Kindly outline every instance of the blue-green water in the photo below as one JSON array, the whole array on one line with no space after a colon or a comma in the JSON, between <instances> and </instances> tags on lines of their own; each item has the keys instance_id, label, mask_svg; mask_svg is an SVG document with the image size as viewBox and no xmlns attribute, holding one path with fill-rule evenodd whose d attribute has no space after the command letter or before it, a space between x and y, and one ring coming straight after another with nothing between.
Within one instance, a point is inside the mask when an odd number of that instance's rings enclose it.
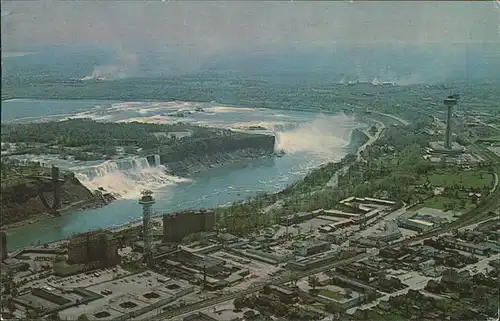
<instances>
[{"instance_id":1,"label":"blue-green water","mask_svg":"<svg viewBox=\"0 0 500 321\"><path fill-rule=\"evenodd\" d=\"M128 119L138 119L142 121L163 122L172 121L164 114L177 110L189 110L198 106L205 108L207 112L190 114L187 119L194 123L235 128L242 126L259 124L275 132L277 139L277 147L283 149L287 152L283 157L252 160L210 169L196 174L187 181L155 186L156 210L159 215L186 209L203 207L208 208L247 198L261 191L272 192L277 191L300 179L311 169L329 161L340 160L349 150L349 140L352 130L360 125L355 120L344 115L327 116L310 113L259 109L240 109L209 103L204 104L179 102L159 103L125 103L94 101L49 101L15 100L2 103L2 116L7 115L6 121L25 120L27 116L36 104L38 118L62 119L72 114L78 117L89 117L111 121L122 121ZM58 217L44 219L34 223L7 230L9 250L33 244L39 241L43 243L65 238L75 233L102 228L116 227L138 219L141 214L141 209L135 198L130 196L103 208L77 212ZM127 173L110 173L100 179L109 179L108 184L113 188L112 184L136 184L140 186L148 186L149 181L140 181L142 178L128 176ZM119 190L121 186L113 186Z\"/></svg>"}]
</instances>

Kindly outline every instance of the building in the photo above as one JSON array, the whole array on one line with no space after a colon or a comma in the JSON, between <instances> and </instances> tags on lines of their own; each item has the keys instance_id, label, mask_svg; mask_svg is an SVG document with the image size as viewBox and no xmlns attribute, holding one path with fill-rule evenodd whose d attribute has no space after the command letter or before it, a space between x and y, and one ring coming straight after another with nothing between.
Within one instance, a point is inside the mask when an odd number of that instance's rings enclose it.
<instances>
[{"instance_id":1,"label":"building","mask_svg":"<svg viewBox=\"0 0 500 321\"><path fill-rule=\"evenodd\" d=\"M433 228L433 223L428 222L416 219L405 219L401 220L398 220L398 223L397 223L399 227L415 231L420 233L424 232Z\"/></svg>"},{"instance_id":2,"label":"building","mask_svg":"<svg viewBox=\"0 0 500 321\"><path fill-rule=\"evenodd\" d=\"M309 256L323 252L325 252L331 249L331 247L330 243L317 240L313 240L308 242L304 242L298 245L295 250L295 253L300 256Z\"/></svg>"},{"instance_id":3,"label":"building","mask_svg":"<svg viewBox=\"0 0 500 321\"><path fill-rule=\"evenodd\" d=\"M319 267L324 265L335 260L338 260L341 256L340 251L336 250L332 250L327 252L307 257L296 259L298 260L289 261L286 266L290 269L295 270L307 270Z\"/></svg>"},{"instance_id":4,"label":"building","mask_svg":"<svg viewBox=\"0 0 500 321\"><path fill-rule=\"evenodd\" d=\"M414 212L408 212L403 215L397 220L397 225L401 228L409 229L415 231L422 233L423 232L430 230L439 226L447 222L447 219L427 214L423 214Z\"/></svg>"},{"instance_id":5,"label":"building","mask_svg":"<svg viewBox=\"0 0 500 321\"><path fill-rule=\"evenodd\" d=\"M80 288L75 288L69 291L56 288L49 286L45 286L41 288L33 288L30 292L25 292L14 298L14 302L21 306L27 310L39 310L40 314L40 317L73 307L82 306L86 306L92 301L102 298L103 296L86 289Z\"/></svg>"},{"instance_id":6,"label":"building","mask_svg":"<svg viewBox=\"0 0 500 321\"><path fill-rule=\"evenodd\" d=\"M8 257L7 238L5 231L1 230L3 231L0 231L0 244L1 260L4 261Z\"/></svg>"},{"instance_id":7,"label":"building","mask_svg":"<svg viewBox=\"0 0 500 321\"><path fill-rule=\"evenodd\" d=\"M446 247L455 249L479 255L483 255L487 254L490 250L487 246L483 245L466 242L459 241L449 237L445 237L441 239L442 242Z\"/></svg>"},{"instance_id":8,"label":"building","mask_svg":"<svg viewBox=\"0 0 500 321\"><path fill-rule=\"evenodd\" d=\"M396 223L391 221L392 222L386 222L385 226L383 231L368 236L368 238L374 241L390 242L391 241L399 239L402 235Z\"/></svg>"},{"instance_id":9,"label":"building","mask_svg":"<svg viewBox=\"0 0 500 321\"><path fill-rule=\"evenodd\" d=\"M212 230L215 226L215 213L211 210L201 210L199 211L177 213L163 216L163 242L167 243L170 242L180 242L185 237L194 233Z\"/></svg>"},{"instance_id":10,"label":"building","mask_svg":"<svg viewBox=\"0 0 500 321\"><path fill-rule=\"evenodd\" d=\"M316 213L310 212L304 212L302 213L298 213L281 217L280 220L280 224L284 226L289 226L294 224L298 224L311 219L314 218Z\"/></svg>"},{"instance_id":11,"label":"building","mask_svg":"<svg viewBox=\"0 0 500 321\"><path fill-rule=\"evenodd\" d=\"M465 153L465 148L456 142L451 142L449 147L446 147L446 142L438 141L434 142L430 142L428 152L431 154L442 154L453 155L457 155Z\"/></svg>"},{"instance_id":12,"label":"building","mask_svg":"<svg viewBox=\"0 0 500 321\"><path fill-rule=\"evenodd\" d=\"M100 231L82 233L70 239L68 246L68 263L73 264L96 262L100 262L104 266L112 266L120 263L121 259L118 253L118 249L119 241L111 237L108 232Z\"/></svg>"}]
</instances>

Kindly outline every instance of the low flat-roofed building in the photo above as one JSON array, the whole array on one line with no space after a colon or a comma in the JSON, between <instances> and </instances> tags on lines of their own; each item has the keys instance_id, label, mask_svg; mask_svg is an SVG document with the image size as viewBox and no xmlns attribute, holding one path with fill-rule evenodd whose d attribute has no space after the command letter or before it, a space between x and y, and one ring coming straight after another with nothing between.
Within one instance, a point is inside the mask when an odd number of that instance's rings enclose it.
<instances>
[{"instance_id":1,"label":"low flat-roofed building","mask_svg":"<svg viewBox=\"0 0 500 321\"><path fill-rule=\"evenodd\" d=\"M465 148L456 142L451 142L451 148L446 148L444 142L442 141L436 141L428 143L431 150L431 153L442 154L460 154L465 152Z\"/></svg>"},{"instance_id":2,"label":"low flat-roofed building","mask_svg":"<svg viewBox=\"0 0 500 321\"><path fill-rule=\"evenodd\" d=\"M330 250L331 246L330 243L318 240L310 240L312 241L304 242L302 243L297 246L295 250L296 254L302 256L308 256L316 254Z\"/></svg>"},{"instance_id":3,"label":"low flat-roofed building","mask_svg":"<svg viewBox=\"0 0 500 321\"><path fill-rule=\"evenodd\" d=\"M333 272L330 275L332 279L332 283L339 286L346 288L351 288L360 293L364 293L368 291L375 291L376 289L368 285L362 283L340 274Z\"/></svg>"},{"instance_id":4,"label":"low flat-roofed building","mask_svg":"<svg viewBox=\"0 0 500 321\"><path fill-rule=\"evenodd\" d=\"M95 293L100 293L99 299L93 301L87 304L82 304L61 310L59 314L61 318L73 320L84 313L90 320L130 319L140 319L140 315L158 308L176 300L187 294L192 292L194 288L187 281L172 279L150 271L134 274L89 286L87 289Z\"/></svg>"},{"instance_id":5,"label":"low flat-roofed building","mask_svg":"<svg viewBox=\"0 0 500 321\"><path fill-rule=\"evenodd\" d=\"M464 242L447 237L446 237L442 239L442 241L446 247L452 248L480 255L484 255L488 253L490 249L488 246L466 242Z\"/></svg>"},{"instance_id":6,"label":"low flat-roofed building","mask_svg":"<svg viewBox=\"0 0 500 321\"><path fill-rule=\"evenodd\" d=\"M390 206L394 205L397 203L394 201L386 200L375 198L365 197L364 199L367 201L378 204Z\"/></svg>"},{"instance_id":7,"label":"low flat-roofed building","mask_svg":"<svg viewBox=\"0 0 500 321\"><path fill-rule=\"evenodd\" d=\"M70 291L64 291L51 287L47 286L43 288L34 288L28 293L15 297L14 301L18 304L32 310L37 309L41 311L41 316L47 315L59 311L81 304L85 304L92 301L102 298L102 296L89 290L77 288Z\"/></svg>"},{"instance_id":8,"label":"low flat-roofed building","mask_svg":"<svg viewBox=\"0 0 500 321\"><path fill-rule=\"evenodd\" d=\"M434 226L434 223L426 221L419 219L415 219L411 218L413 219L408 219L408 221L413 222L417 224L419 224L429 227L429 228Z\"/></svg>"},{"instance_id":9,"label":"low flat-roofed building","mask_svg":"<svg viewBox=\"0 0 500 321\"><path fill-rule=\"evenodd\" d=\"M369 235L368 238L372 240L377 241L389 242L398 239L402 236L402 234L398 227L396 223L391 221L392 222L386 222L385 226L383 231Z\"/></svg>"},{"instance_id":10,"label":"low flat-roofed building","mask_svg":"<svg viewBox=\"0 0 500 321\"><path fill-rule=\"evenodd\" d=\"M302 213L298 213L281 217L280 220L280 224L285 226L290 225L297 224L313 218L316 214L312 212L300 212Z\"/></svg>"},{"instance_id":11,"label":"low flat-roofed building","mask_svg":"<svg viewBox=\"0 0 500 321\"><path fill-rule=\"evenodd\" d=\"M402 228L403 228L419 232L423 232L428 230L432 228L433 224L432 223L420 220L410 219L401 219L397 221L397 225Z\"/></svg>"},{"instance_id":12,"label":"low flat-roofed building","mask_svg":"<svg viewBox=\"0 0 500 321\"><path fill-rule=\"evenodd\" d=\"M330 251L322 253L316 255L303 258L288 262L287 267L293 270L305 270L321 266L338 258L341 253L337 250L330 250Z\"/></svg>"}]
</instances>

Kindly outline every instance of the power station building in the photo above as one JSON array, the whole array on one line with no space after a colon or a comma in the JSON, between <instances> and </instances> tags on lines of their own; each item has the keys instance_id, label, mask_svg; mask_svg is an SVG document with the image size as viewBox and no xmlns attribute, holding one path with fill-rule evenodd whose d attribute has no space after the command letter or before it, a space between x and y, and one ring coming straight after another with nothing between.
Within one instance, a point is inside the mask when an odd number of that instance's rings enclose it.
<instances>
[{"instance_id":1,"label":"power station building","mask_svg":"<svg viewBox=\"0 0 500 321\"><path fill-rule=\"evenodd\" d=\"M197 211L185 212L171 214L163 216L163 242L169 243L170 242L180 242L185 237L194 233L212 230L215 226L215 213L211 210L201 210Z\"/></svg>"}]
</instances>

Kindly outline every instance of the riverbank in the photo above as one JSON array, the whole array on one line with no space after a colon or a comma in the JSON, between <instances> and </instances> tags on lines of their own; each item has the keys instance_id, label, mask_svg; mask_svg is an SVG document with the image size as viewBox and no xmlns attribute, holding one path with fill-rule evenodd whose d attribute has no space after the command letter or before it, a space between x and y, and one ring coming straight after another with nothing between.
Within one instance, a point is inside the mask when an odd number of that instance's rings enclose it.
<instances>
[{"instance_id":1,"label":"riverbank","mask_svg":"<svg viewBox=\"0 0 500 321\"><path fill-rule=\"evenodd\" d=\"M94 194L77 179L68 173L64 173L63 178L56 171L56 174L59 178L58 187L54 189L54 183L51 176L45 176L47 171L46 169L36 165L19 166L10 164L6 164L2 162L2 171L3 177L9 179L2 182L2 193L0 198L2 217L2 229L8 229L39 221L44 218L61 216L75 211L102 207L114 199L111 197L104 197L100 194ZM59 205L55 206L56 199Z\"/></svg>"},{"instance_id":2,"label":"riverbank","mask_svg":"<svg viewBox=\"0 0 500 321\"><path fill-rule=\"evenodd\" d=\"M69 205L59 210L57 215L58 217L81 211L102 208L110 203L104 203L100 201L96 202L95 200L82 200ZM22 221L15 222L3 225L2 228L3 230L7 230L23 226L23 225L34 224L42 220L56 216L49 212L44 212L35 216Z\"/></svg>"}]
</instances>

